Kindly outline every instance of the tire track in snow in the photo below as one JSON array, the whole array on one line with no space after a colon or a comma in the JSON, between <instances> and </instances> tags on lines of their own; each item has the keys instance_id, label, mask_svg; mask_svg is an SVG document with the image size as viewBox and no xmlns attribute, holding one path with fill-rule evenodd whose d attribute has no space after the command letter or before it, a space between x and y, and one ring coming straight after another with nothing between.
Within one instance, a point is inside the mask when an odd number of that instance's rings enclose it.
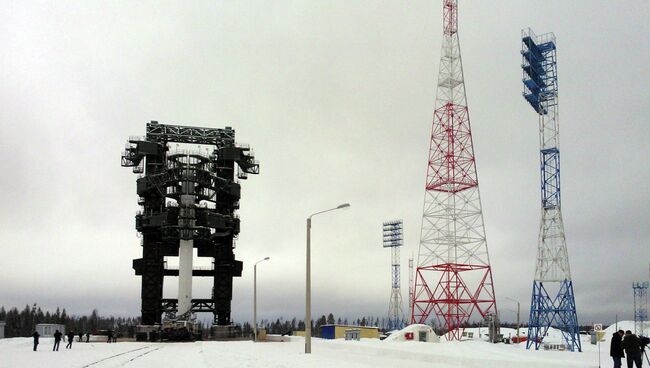
<instances>
[{"instance_id":1,"label":"tire track in snow","mask_svg":"<svg viewBox=\"0 0 650 368\"><path fill-rule=\"evenodd\" d=\"M159 350L163 348L161 347L157 347L157 348L149 350L141 354L134 357L128 361L122 364L122 366L125 366L127 364L128 364L136 359L153 352Z\"/></svg>"},{"instance_id":2,"label":"tire track in snow","mask_svg":"<svg viewBox=\"0 0 650 368\"><path fill-rule=\"evenodd\" d=\"M85 365L80 368L86 368L106 361L110 359L112 359L131 353L145 349L150 349L153 347L149 346L145 346L145 347L138 348L130 350L110 356ZM140 356L144 355L147 353L137 356L136 358ZM153 350L157 350L161 348L160 347L156 349ZM132 360L135 359L134 357Z\"/></svg>"}]
</instances>

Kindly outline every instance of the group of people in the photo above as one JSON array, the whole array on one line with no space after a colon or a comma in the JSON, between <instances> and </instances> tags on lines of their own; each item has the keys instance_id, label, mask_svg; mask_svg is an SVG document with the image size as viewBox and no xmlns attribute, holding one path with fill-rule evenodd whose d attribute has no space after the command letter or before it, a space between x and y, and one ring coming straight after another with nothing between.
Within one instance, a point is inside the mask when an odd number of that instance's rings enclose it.
<instances>
[{"instance_id":1,"label":"group of people","mask_svg":"<svg viewBox=\"0 0 650 368\"><path fill-rule=\"evenodd\" d=\"M638 337L629 330L625 331L619 330L613 334L610 347L610 355L613 359L614 363L614 368L620 368L622 363L622 358L627 357L627 368L633 368L633 364L638 368L642 368L643 354L644 348L647 343L647 337Z\"/></svg>"},{"instance_id":2,"label":"group of people","mask_svg":"<svg viewBox=\"0 0 650 368\"><path fill-rule=\"evenodd\" d=\"M53 335L54 341L53 351L58 351L60 343L62 340L64 335L57 329ZM67 333L68 344L64 347L67 349L72 349L72 344L76 335L74 332L71 331ZM33 351L37 351L39 343L40 334L36 331L32 334L33 340ZM109 330L107 335L108 339L106 343L117 342L117 334L115 334ZM88 343L90 339L90 333L85 334L86 339L85 343ZM78 341L81 342L84 335L80 332L78 335L79 339Z\"/></svg>"}]
</instances>

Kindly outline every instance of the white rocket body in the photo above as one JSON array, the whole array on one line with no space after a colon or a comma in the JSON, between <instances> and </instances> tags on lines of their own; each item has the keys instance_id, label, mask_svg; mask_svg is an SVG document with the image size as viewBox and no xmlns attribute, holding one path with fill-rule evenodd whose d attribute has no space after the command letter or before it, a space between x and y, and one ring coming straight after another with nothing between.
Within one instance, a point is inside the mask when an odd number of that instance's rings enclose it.
<instances>
[{"instance_id":1,"label":"white rocket body","mask_svg":"<svg viewBox=\"0 0 650 368\"><path fill-rule=\"evenodd\" d=\"M178 310L177 315L182 315L191 310L192 302L192 280L193 258L193 239L185 240L181 238L179 246L179 276L178 299ZM181 195L181 205L186 208L194 204L194 195Z\"/></svg>"}]
</instances>

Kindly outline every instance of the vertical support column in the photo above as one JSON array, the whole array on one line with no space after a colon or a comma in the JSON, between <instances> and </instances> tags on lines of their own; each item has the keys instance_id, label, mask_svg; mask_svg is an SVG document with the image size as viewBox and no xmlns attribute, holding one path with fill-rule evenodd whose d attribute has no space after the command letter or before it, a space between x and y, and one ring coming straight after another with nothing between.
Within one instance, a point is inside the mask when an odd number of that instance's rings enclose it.
<instances>
[{"instance_id":1,"label":"vertical support column","mask_svg":"<svg viewBox=\"0 0 650 368\"><path fill-rule=\"evenodd\" d=\"M234 254L232 248L232 238L221 239L220 243L216 244L215 268L214 285L214 297L216 317L215 323L220 326L226 326L230 325L233 276L232 264L234 261Z\"/></svg>"},{"instance_id":2,"label":"vertical support column","mask_svg":"<svg viewBox=\"0 0 650 368\"><path fill-rule=\"evenodd\" d=\"M161 303L164 277L163 272L163 259L160 241L156 235L143 233L143 248L141 288L141 304L142 324L148 325L161 324L162 308Z\"/></svg>"},{"instance_id":3,"label":"vertical support column","mask_svg":"<svg viewBox=\"0 0 650 368\"><path fill-rule=\"evenodd\" d=\"M161 324L162 310L163 285L164 281L164 269L163 242L160 232L153 228L148 228L142 231L142 241L143 263L141 285L141 303L142 323L146 325ZM143 216L152 216L161 213L164 209L164 197L159 193L155 191L149 191L144 195L143 212ZM151 175L158 172L164 166L165 158L164 150L159 145L157 154L153 154L146 155L145 171L145 175Z\"/></svg>"}]
</instances>

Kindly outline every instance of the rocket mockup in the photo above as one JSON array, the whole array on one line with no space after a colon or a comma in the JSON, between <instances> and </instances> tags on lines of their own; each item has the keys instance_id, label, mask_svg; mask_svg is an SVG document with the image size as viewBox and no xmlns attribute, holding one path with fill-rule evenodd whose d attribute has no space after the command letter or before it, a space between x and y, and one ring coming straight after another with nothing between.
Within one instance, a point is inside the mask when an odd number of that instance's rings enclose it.
<instances>
[{"instance_id":1,"label":"rocket mockup","mask_svg":"<svg viewBox=\"0 0 650 368\"><path fill-rule=\"evenodd\" d=\"M179 276L178 299L178 307L177 316L182 316L191 311L192 301L192 282L193 260L193 236L195 221L195 209L194 182L187 181L183 183L183 193L181 197L179 220L180 231L179 252ZM185 177L190 177L191 173L187 172ZM190 157L188 155L187 159L189 164Z\"/></svg>"}]
</instances>

